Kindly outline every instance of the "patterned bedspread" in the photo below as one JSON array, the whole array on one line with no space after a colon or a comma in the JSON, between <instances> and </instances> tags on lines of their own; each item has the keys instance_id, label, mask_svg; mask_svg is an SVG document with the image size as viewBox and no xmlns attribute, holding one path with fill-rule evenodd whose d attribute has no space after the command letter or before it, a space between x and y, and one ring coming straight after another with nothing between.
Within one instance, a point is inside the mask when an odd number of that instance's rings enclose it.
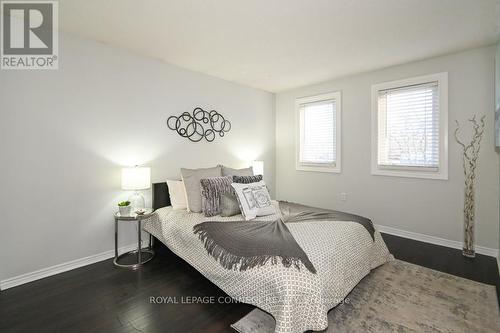
<instances>
[{"instance_id":1,"label":"patterned bedspread","mask_svg":"<svg viewBox=\"0 0 500 333\"><path fill-rule=\"evenodd\" d=\"M317 270L317 274L313 274L306 269L299 270L271 264L245 271L225 269L211 256L207 253L203 244L193 232L193 226L204 221L214 220L221 221L233 221L243 218L238 216L224 218L219 216L208 218L201 214L184 211L174 211L169 206L156 211L144 224L144 228L197 270L232 297L246 303L252 304L273 315L276 321L276 333L301 333L308 330L325 330L328 324L327 312L341 302L358 283L371 270L393 258L389 252L379 232L375 231L375 243L363 226L357 223L324 221L301 223L291 223L287 225L297 242L306 253ZM256 219L269 221L277 219L280 215L272 215Z\"/></svg>"}]
</instances>

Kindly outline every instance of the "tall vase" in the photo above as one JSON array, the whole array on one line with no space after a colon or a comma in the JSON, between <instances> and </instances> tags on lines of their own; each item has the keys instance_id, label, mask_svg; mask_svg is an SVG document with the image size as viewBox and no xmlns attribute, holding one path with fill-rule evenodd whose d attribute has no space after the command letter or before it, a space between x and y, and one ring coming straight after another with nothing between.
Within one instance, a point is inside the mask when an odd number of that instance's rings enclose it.
<instances>
[{"instance_id":1,"label":"tall vase","mask_svg":"<svg viewBox=\"0 0 500 333\"><path fill-rule=\"evenodd\" d=\"M464 238L463 255L467 257L474 258L475 256L474 232L475 222L475 202L474 183L474 179L469 176L466 180L465 192L464 209Z\"/></svg>"},{"instance_id":2,"label":"tall vase","mask_svg":"<svg viewBox=\"0 0 500 333\"><path fill-rule=\"evenodd\" d=\"M465 179L464 218L464 236L463 255L467 257L474 258L475 256L474 236L475 218L475 193L474 189L475 173L477 166L482 137L483 137L485 125L485 115L482 116L478 122L476 118L476 114L468 121L472 124L473 130L473 135L471 141L466 143L459 139L458 132L460 128L460 124L457 120L455 121L457 126L454 133L456 142L462 147L463 154L462 157L463 168Z\"/></svg>"}]
</instances>

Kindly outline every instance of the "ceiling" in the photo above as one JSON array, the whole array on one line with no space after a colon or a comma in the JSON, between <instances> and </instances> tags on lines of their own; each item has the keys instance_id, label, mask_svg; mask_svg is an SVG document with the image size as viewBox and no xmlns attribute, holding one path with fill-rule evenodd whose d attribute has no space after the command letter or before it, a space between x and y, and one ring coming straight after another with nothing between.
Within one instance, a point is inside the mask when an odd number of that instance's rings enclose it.
<instances>
[{"instance_id":1,"label":"ceiling","mask_svg":"<svg viewBox=\"0 0 500 333\"><path fill-rule=\"evenodd\" d=\"M268 91L277 92L338 77L491 44L500 38L497 17L499 0L177 0L150 0L146 1L128 0L65 0L59 2L60 26L63 30L123 48L185 68Z\"/></svg>"}]
</instances>

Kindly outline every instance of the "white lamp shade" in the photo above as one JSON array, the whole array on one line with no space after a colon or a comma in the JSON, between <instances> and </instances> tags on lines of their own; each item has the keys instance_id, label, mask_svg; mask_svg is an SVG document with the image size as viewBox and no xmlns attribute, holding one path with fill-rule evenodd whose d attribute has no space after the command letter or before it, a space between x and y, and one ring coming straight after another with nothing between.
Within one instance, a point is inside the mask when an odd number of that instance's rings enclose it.
<instances>
[{"instance_id":1,"label":"white lamp shade","mask_svg":"<svg viewBox=\"0 0 500 333\"><path fill-rule=\"evenodd\" d=\"M254 175L264 175L264 162L262 161L253 161L252 163L252 167Z\"/></svg>"},{"instance_id":2,"label":"white lamp shade","mask_svg":"<svg viewBox=\"0 0 500 333\"><path fill-rule=\"evenodd\" d=\"M140 190L149 189L151 185L151 169L148 167L134 167L130 168L122 168L122 190Z\"/></svg>"}]
</instances>

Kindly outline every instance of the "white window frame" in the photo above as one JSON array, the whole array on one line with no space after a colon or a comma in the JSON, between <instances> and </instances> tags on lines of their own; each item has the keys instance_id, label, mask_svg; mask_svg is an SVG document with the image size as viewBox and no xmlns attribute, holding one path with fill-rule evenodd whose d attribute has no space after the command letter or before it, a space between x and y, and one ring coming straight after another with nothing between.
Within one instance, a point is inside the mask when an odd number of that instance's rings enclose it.
<instances>
[{"instance_id":1,"label":"white window frame","mask_svg":"<svg viewBox=\"0 0 500 333\"><path fill-rule=\"evenodd\" d=\"M341 94L340 90L335 92L326 93L318 95L297 98L295 106L296 110L296 170L315 172L341 173L341 121L342 105ZM307 163L300 162L301 129L300 105L307 103L322 102L320 101L335 100L336 112L336 160L335 164Z\"/></svg>"},{"instance_id":2,"label":"white window frame","mask_svg":"<svg viewBox=\"0 0 500 333\"><path fill-rule=\"evenodd\" d=\"M371 94L372 101L371 110L372 130L371 169L371 173L375 175L416 178L437 179L448 180L448 72L440 73L422 76L372 85ZM378 101L379 91L383 90L394 89L407 86L423 84L438 81L439 107L439 165L437 170L426 170L425 168L397 166L378 166Z\"/></svg>"}]
</instances>

